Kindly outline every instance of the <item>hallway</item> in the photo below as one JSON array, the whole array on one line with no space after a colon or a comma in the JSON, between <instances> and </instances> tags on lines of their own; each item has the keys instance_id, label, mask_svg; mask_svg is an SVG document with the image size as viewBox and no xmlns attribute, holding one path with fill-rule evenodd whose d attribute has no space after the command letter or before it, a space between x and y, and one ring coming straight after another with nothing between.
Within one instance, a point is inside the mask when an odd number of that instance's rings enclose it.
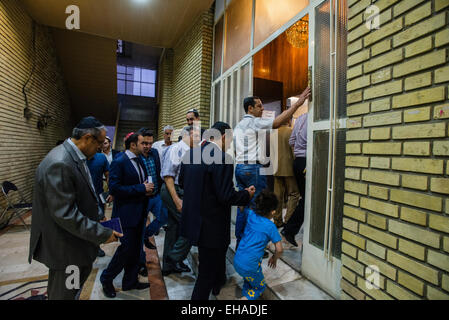
<instances>
[{"instance_id":1,"label":"hallway","mask_svg":"<svg viewBox=\"0 0 449 320\"><path fill-rule=\"evenodd\" d=\"M281 124L293 130L299 118L306 115L300 144L293 134L282 138L285 148L270 153L270 165L292 152L293 159L279 168L292 168L291 161L304 160L304 167L294 173L304 175L303 230L295 239L303 244L303 251L287 246L275 269L269 269L265 258L263 264L268 287L262 299L269 300L313 299L370 300L449 300L449 0L82 0L0 0L0 184L17 186L27 211L31 203L36 217L36 168L55 146L75 135L72 130L82 118L93 116L105 126L108 143L105 147L109 162L125 148L125 137L141 128L149 129L159 151L176 143L192 112L200 121L200 129L208 129L218 122L224 122L235 131L246 117L260 118L269 137L276 137ZM0 299L45 299L48 269L36 261L28 262L29 234L17 220L7 227L14 210L6 196L0 192ZM153 240L158 250L146 250L148 273L149 290L121 292L121 274L115 281L118 300L189 300L198 268L197 251L194 247L185 262L191 266L192 272L161 277L164 234L162 230ZM104 300L99 277L117 248L116 244L103 245L106 257L97 258L80 299ZM228 282L220 295L209 299L240 299L242 281L233 268L235 214L233 210L232 241L227 256ZM234 167L251 162L235 149L228 152L234 157ZM308 87L312 89L309 99L299 106L299 95ZM87 137L90 147L102 141L95 133ZM59 250L48 255L56 260L71 250ZM259 188L275 189L269 172L270 184ZM48 241L52 244L68 244L72 241ZM268 154L254 160L261 164ZM29 212L25 219L30 226L31 216Z\"/></svg>"}]
</instances>

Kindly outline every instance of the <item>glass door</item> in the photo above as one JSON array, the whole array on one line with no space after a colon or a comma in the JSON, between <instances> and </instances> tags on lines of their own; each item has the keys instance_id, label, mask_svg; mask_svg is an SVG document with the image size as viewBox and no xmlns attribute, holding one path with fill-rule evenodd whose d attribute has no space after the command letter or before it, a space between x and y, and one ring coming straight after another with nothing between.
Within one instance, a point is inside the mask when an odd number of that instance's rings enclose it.
<instances>
[{"instance_id":1,"label":"glass door","mask_svg":"<svg viewBox=\"0 0 449 320\"><path fill-rule=\"evenodd\" d=\"M223 121L228 123L233 129L244 116L243 99L252 95L252 79L251 75L252 57L250 59L238 65L221 80L215 81L212 85L212 93L213 99L211 99L211 126L217 121Z\"/></svg>"},{"instance_id":2,"label":"glass door","mask_svg":"<svg viewBox=\"0 0 449 320\"><path fill-rule=\"evenodd\" d=\"M312 78L312 100L309 107L305 212L304 226L303 253L301 271L305 276L336 298L340 298L342 216L344 192L344 173L346 125L346 48L347 0L330 0L320 1L316 0L313 4L309 14L309 68Z\"/></svg>"}]
</instances>

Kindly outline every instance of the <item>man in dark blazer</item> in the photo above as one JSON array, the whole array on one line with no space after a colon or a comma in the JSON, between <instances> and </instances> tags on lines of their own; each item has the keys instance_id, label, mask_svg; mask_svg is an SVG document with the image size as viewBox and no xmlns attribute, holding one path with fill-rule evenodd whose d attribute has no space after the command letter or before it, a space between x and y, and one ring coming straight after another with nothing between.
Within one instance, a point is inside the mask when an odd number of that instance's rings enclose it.
<instances>
[{"instance_id":1,"label":"man in dark blazer","mask_svg":"<svg viewBox=\"0 0 449 320\"><path fill-rule=\"evenodd\" d=\"M161 163L158 151L152 147L154 140L154 135L152 131L146 128L143 128L138 131L142 133L144 141L143 143L144 147L143 152L140 156L140 158L144 164L147 174L151 177L154 188L152 193L149 199L148 210L152 212L156 218L151 223L145 230L144 236L145 242L145 246L151 249L156 249L147 239L152 236L166 223L167 217L167 210L163 205L160 196L160 192L163 182L161 175Z\"/></svg>"},{"instance_id":2,"label":"man in dark blazer","mask_svg":"<svg viewBox=\"0 0 449 320\"><path fill-rule=\"evenodd\" d=\"M144 223L147 213L148 197L151 193L153 186L146 181L147 175L142 162L139 156L143 151L143 138L141 134L137 133L133 133L128 135L125 143L126 151L112 162L110 170L109 187L110 193L114 198L112 218L120 218L124 236L120 240L121 244L117 249L107 268L102 273L100 278L105 296L113 299L116 295L113 280L124 268L124 275L122 281L122 290L125 291L135 289L141 290L149 287L149 283L142 283L138 282L138 275L140 251L142 250L142 235Z\"/></svg>"},{"instance_id":3,"label":"man in dark blazer","mask_svg":"<svg viewBox=\"0 0 449 320\"><path fill-rule=\"evenodd\" d=\"M197 279L192 295L192 300L207 300L211 291L216 296L226 281L226 252L230 242L231 212L231 206L247 206L255 192L254 186L238 192L234 189L233 178L234 169L232 157L225 153L232 140L232 134L226 134L226 130L230 130L229 124L218 122L212 127L212 131L206 132L206 137L215 131L214 137L200 147L191 150L184 156L179 180L184 190L181 226L180 234L199 248L199 271ZM194 160L199 158L197 152L201 152L200 162Z\"/></svg>"},{"instance_id":4,"label":"man in dark blazer","mask_svg":"<svg viewBox=\"0 0 449 320\"><path fill-rule=\"evenodd\" d=\"M53 300L75 299L91 271L93 262L97 256L100 244L115 241L121 235L110 229L103 227L99 222L99 205L90 174L85 161L94 156L98 148L105 139L106 133L105 128L99 121L92 117L83 118L73 131L72 137L50 151L37 168L34 187L32 220L30 241L29 262L34 259L44 264L49 268L48 289L48 299ZM67 287L66 282L72 283L71 288Z\"/></svg>"},{"instance_id":5,"label":"man in dark blazer","mask_svg":"<svg viewBox=\"0 0 449 320\"><path fill-rule=\"evenodd\" d=\"M155 218L147 228L146 225L146 221L144 227L143 242L148 249L156 250L156 246L149 241L149 237L152 237L163 225L167 223L167 210L163 205L159 194L163 181L160 175L161 169L161 165L158 151L152 148L154 141L154 135L152 131L147 128L141 128L138 132L142 134L143 138L143 152L140 156L149 179L151 176L151 181L154 187L151 196L149 197L147 210L152 212ZM139 274L147 278L148 274L146 264L146 258L145 251L141 250Z\"/></svg>"}]
</instances>

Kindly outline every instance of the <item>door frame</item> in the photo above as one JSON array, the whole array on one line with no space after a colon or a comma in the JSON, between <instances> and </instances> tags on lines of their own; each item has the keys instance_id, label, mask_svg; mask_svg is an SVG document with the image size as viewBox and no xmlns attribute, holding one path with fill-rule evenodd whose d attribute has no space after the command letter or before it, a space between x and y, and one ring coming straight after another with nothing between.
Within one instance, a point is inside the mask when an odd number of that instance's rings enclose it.
<instances>
[{"instance_id":1,"label":"door frame","mask_svg":"<svg viewBox=\"0 0 449 320\"><path fill-rule=\"evenodd\" d=\"M346 128L346 118L337 119L337 100L336 91L337 79L336 74L337 70L337 22L335 10L338 6L339 0L318 0L313 2L313 6L309 13L309 67L312 67L312 75L315 71L315 47L314 43L316 26L315 9L327 1L330 3L330 56L330 84L329 88L330 104L329 120L325 120L314 122L314 98L309 106L308 127L307 157L306 190L303 247L303 253L301 271L305 276L335 298L339 299L341 295L340 281L341 277L341 259L332 256L332 243L335 178L336 135L337 129ZM313 178L313 168L316 163L313 158L314 148L314 132L324 130L329 131L328 163L326 205L324 248L322 249L310 243L312 190Z\"/></svg>"},{"instance_id":2,"label":"door frame","mask_svg":"<svg viewBox=\"0 0 449 320\"><path fill-rule=\"evenodd\" d=\"M228 85L232 85L233 74L237 69L238 73L238 82L240 78L241 67L247 63L250 62L249 81L249 90L251 95L253 92L253 56L298 21L308 14L309 18L309 38L308 67L312 67L312 75L315 70L315 8L328 0L309 0L309 4L302 10L275 32L268 37L256 47L254 47L254 17L255 13L254 6L255 0L253 0L253 17L251 35L251 42L250 51L230 68L224 71L224 46L222 50L221 72L219 76L211 82L211 105L210 120L212 124L215 117L215 113L216 109L221 119L226 119L229 112L235 112L235 108L231 109L227 109L226 96L226 90ZM306 183L306 196L305 203L303 248L301 272L309 280L317 285L323 290L335 298L339 299L341 290L340 286L341 272L341 260L335 258L328 252L321 250L309 243L311 212L311 183ZM333 122L329 120L313 123L314 109L314 98L309 104L307 156L307 166L306 181L312 182L313 164L313 135L314 131L334 129L335 134L337 128L346 128L346 119L339 119ZM220 105L218 111L215 105L215 85L220 82ZM333 93L335 88L331 87L329 94L334 97ZM333 86L335 86L335 67L334 69ZM314 93L314 84L312 80L312 89ZM329 0L332 3L340 0ZM213 80L213 69L210 76ZM223 44L225 36L223 31ZM330 148L329 156L331 154L332 148ZM331 135L329 141L331 147ZM332 179L328 180L328 186ZM332 103L335 103L335 98L333 99ZM226 80L231 76L230 81ZM214 51L212 56L215 57Z\"/></svg>"}]
</instances>

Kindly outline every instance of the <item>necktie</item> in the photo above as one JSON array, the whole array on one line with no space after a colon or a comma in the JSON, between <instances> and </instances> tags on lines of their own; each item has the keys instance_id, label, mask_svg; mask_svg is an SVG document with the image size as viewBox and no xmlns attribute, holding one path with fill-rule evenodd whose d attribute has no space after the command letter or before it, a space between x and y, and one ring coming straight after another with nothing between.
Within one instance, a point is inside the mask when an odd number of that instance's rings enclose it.
<instances>
[{"instance_id":1,"label":"necktie","mask_svg":"<svg viewBox=\"0 0 449 320\"><path fill-rule=\"evenodd\" d=\"M137 158L134 158L131 160L135 161L136 165L137 165L137 169L139 177L139 182L142 183L143 183L143 179L141 171L140 165Z\"/></svg>"}]
</instances>

